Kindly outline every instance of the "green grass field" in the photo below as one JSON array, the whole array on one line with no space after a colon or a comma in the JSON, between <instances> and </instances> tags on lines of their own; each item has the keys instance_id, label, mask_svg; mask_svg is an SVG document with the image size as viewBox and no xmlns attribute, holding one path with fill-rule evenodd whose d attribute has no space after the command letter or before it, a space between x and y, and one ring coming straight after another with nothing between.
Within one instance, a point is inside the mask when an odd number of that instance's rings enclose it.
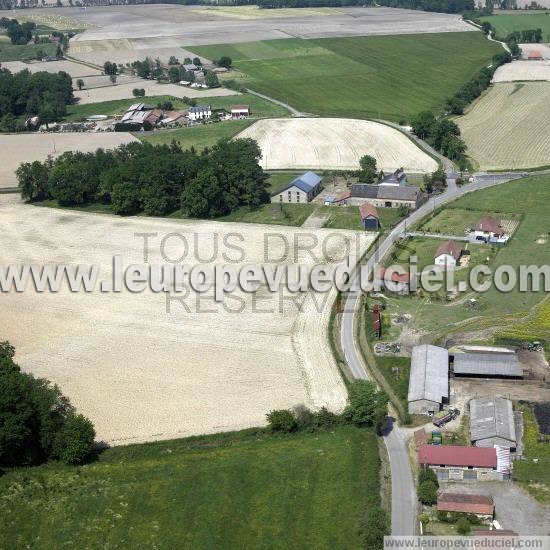
<instances>
[{"instance_id":1,"label":"green grass field","mask_svg":"<svg viewBox=\"0 0 550 550\"><path fill-rule=\"evenodd\" d=\"M379 505L379 464L377 440L371 431L345 426L326 432L305 433L276 437L260 432L250 431L114 448L102 453L97 462L78 468L53 465L10 472L0 478L0 548L58 548L76 546L80 548L187 548L201 549L224 548L334 548L359 549L363 547L360 530L361 521L368 505Z\"/></svg>"},{"instance_id":2,"label":"green grass field","mask_svg":"<svg viewBox=\"0 0 550 550\"><path fill-rule=\"evenodd\" d=\"M437 213L434 217L427 220L420 225L420 230L428 232L435 232L444 235L448 235L465 236L465 230L474 227L482 215L485 216L490 216L498 220L510 220L514 219L518 220L520 218L519 214L494 212L485 209L481 215L479 210L467 210L453 207L444 209Z\"/></svg>"},{"instance_id":3,"label":"green grass field","mask_svg":"<svg viewBox=\"0 0 550 550\"><path fill-rule=\"evenodd\" d=\"M509 265L517 268L521 265L543 265L550 256L550 229L545 212L550 201L550 176L534 176L510 182L488 189L468 194L449 205L444 211L452 213L442 218L447 225L450 219L457 223L464 217L464 210L476 218L489 212L499 215L521 217L521 223L507 246L497 247L478 245L482 260L485 252L491 257L490 266L493 271L501 265ZM457 323L468 320L471 328L484 328L500 326L506 335L512 337L515 329L521 326L519 322L522 316L528 317L546 297L545 292L521 292L517 289L503 294L493 286L486 292L466 295L478 299L478 307L474 310L468 308L460 298L466 298L464 294L451 306L436 296L432 298L414 296L390 297L388 301L390 311L394 314L410 313L416 330L440 334L452 332ZM543 339L547 330L536 331L542 321L548 317L543 313L541 319L535 316L526 328L531 339ZM459 215L454 217L453 209L459 210Z\"/></svg>"},{"instance_id":4,"label":"green grass field","mask_svg":"<svg viewBox=\"0 0 550 550\"><path fill-rule=\"evenodd\" d=\"M359 207L353 206L339 207L330 206L321 208L328 209L330 215L324 226L325 228L340 229L345 229L361 231L363 230L359 212ZM380 219L381 229L385 230L390 228L398 222L401 218L399 209L393 208L377 208Z\"/></svg>"},{"instance_id":5,"label":"green grass field","mask_svg":"<svg viewBox=\"0 0 550 550\"><path fill-rule=\"evenodd\" d=\"M310 40L294 39L188 47L193 51L207 58L216 59L228 54L242 75L230 77L254 89L283 101L305 112L326 116L346 116L360 118L376 117L397 121L408 118L422 110L429 109L440 112L446 99L452 96L476 71L489 63L493 55L501 50L500 46L487 41L480 32L417 35L314 39Z\"/></svg>"},{"instance_id":6,"label":"green grass field","mask_svg":"<svg viewBox=\"0 0 550 550\"><path fill-rule=\"evenodd\" d=\"M550 11L540 12L535 13L500 14L489 16L479 17L482 22L488 21L496 30L496 35L501 38L504 38L512 32L526 30L541 28L543 35L543 42L550 42Z\"/></svg>"},{"instance_id":7,"label":"green grass field","mask_svg":"<svg viewBox=\"0 0 550 550\"><path fill-rule=\"evenodd\" d=\"M308 217L315 209L317 205L311 204L288 204L270 203L264 205L257 209L251 210L247 207L242 207L228 215L217 219L219 221L268 224L296 226L301 226Z\"/></svg>"},{"instance_id":8,"label":"green grass field","mask_svg":"<svg viewBox=\"0 0 550 550\"><path fill-rule=\"evenodd\" d=\"M201 151L206 147L211 147L219 140L225 138L231 138L249 126L253 121L249 119L226 121L189 127L158 131L144 136L137 134L143 141L156 145L165 144L169 144L174 140L179 143L185 149L189 148L193 146L197 151Z\"/></svg>"},{"instance_id":9,"label":"green grass field","mask_svg":"<svg viewBox=\"0 0 550 550\"><path fill-rule=\"evenodd\" d=\"M8 41L2 40L0 43L0 62L15 61L20 61L36 59L38 53L42 52L43 56L54 56L58 47L54 44L41 44L13 45Z\"/></svg>"}]
</instances>

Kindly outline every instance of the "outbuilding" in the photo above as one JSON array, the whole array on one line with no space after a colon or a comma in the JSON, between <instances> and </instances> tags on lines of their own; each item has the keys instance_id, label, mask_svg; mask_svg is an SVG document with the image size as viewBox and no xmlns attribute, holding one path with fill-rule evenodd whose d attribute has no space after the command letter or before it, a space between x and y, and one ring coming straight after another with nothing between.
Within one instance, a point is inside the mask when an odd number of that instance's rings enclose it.
<instances>
[{"instance_id":1,"label":"outbuilding","mask_svg":"<svg viewBox=\"0 0 550 550\"><path fill-rule=\"evenodd\" d=\"M250 116L250 109L248 105L233 105L230 107L231 117L231 118L235 119L239 119L246 118Z\"/></svg>"},{"instance_id":2,"label":"outbuilding","mask_svg":"<svg viewBox=\"0 0 550 550\"><path fill-rule=\"evenodd\" d=\"M523 370L515 353L455 353L452 358L452 370L455 376L461 377L482 378L514 378L518 379L523 377Z\"/></svg>"},{"instance_id":3,"label":"outbuilding","mask_svg":"<svg viewBox=\"0 0 550 550\"><path fill-rule=\"evenodd\" d=\"M271 202L302 203L309 203L321 190L321 184L322 178L313 172L306 172L293 180L282 190L271 197Z\"/></svg>"},{"instance_id":4,"label":"outbuilding","mask_svg":"<svg viewBox=\"0 0 550 550\"><path fill-rule=\"evenodd\" d=\"M516 435L513 406L511 401L507 399L499 397L483 397L470 400L470 437L472 444L478 447L492 447L496 445L509 448L513 451L516 447Z\"/></svg>"},{"instance_id":5,"label":"outbuilding","mask_svg":"<svg viewBox=\"0 0 550 550\"><path fill-rule=\"evenodd\" d=\"M448 401L449 393L449 354L445 348L431 345L420 345L413 348L411 360L408 394L408 408L410 414L433 414L440 410L443 404Z\"/></svg>"},{"instance_id":6,"label":"outbuilding","mask_svg":"<svg viewBox=\"0 0 550 550\"><path fill-rule=\"evenodd\" d=\"M440 512L448 512L472 514L483 520L492 520L494 515L494 502L492 497L483 495L479 495L458 493L448 493L442 492L438 494L437 509Z\"/></svg>"},{"instance_id":7,"label":"outbuilding","mask_svg":"<svg viewBox=\"0 0 550 550\"><path fill-rule=\"evenodd\" d=\"M396 183L392 181L377 185L358 183L352 185L348 204L353 205L360 205L364 203L369 203L376 207L394 208L405 207L411 209L417 208L422 201L423 195L419 188L415 186Z\"/></svg>"},{"instance_id":8,"label":"outbuilding","mask_svg":"<svg viewBox=\"0 0 550 550\"><path fill-rule=\"evenodd\" d=\"M372 205L368 203L363 203L359 208L362 226L365 231L377 231L380 227L379 215L377 209Z\"/></svg>"}]
</instances>

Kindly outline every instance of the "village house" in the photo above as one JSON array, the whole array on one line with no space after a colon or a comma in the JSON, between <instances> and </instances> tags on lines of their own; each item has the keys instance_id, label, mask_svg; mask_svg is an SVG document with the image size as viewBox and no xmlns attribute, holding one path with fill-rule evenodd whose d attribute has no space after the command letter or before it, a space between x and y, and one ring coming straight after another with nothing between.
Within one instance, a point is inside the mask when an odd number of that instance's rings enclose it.
<instances>
[{"instance_id":1,"label":"village house","mask_svg":"<svg viewBox=\"0 0 550 550\"><path fill-rule=\"evenodd\" d=\"M470 437L472 444L478 447L492 447L497 445L515 450L517 444L516 437L514 414L512 403L509 399L488 396L470 400Z\"/></svg>"},{"instance_id":2,"label":"village house","mask_svg":"<svg viewBox=\"0 0 550 550\"><path fill-rule=\"evenodd\" d=\"M248 105L232 105L230 108L230 112L232 120L233 119L239 119L246 118L251 115L250 114L250 109Z\"/></svg>"},{"instance_id":3,"label":"village house","mask_svg":"<svg viewBox=\"0 0 550 550\"><path fill-rule=\"evenodd\" d=\"M420 345L414 347L412 352L408 393L408 409L410 414L433 414L439 411L444 403L448 402L449 396L449 354L445 348L431 345Z\"/></svg>"},{"instance_id":4,"label":"village house","mask_svg":"<svg viewBox=\"0 0 550 550\"><path fill-rule=\"evenodd\" d=\"M436 252L434 261L435 265L441 266L447 268L445 269L456 267L457 263L460 258L462 254L462 247L457 243L453 241L446 241L440 245Z\"/></svg>"},{"instance_id":5,"label":"village house","mask_svg":"<svg viewBox=\"0 0 550 550\"><path fill-rule=\"evenodd\" d=\"M440 512L447 512L472 514L485 521L491 521L494 516L494 510L495 508L493 498L489 496L457 493L451 493L439 492L437 502L437 510Z\"/></svg>"},{"instance_id":6,"label":"village house","mask_svg":"<svg viewBox=\"0 0 550 550\"><path fill-rule=\"evenodd\" d=\"M416 209L424 199L424 195L418 187L407 184L406 176L401 168L391 175L384 178L378 185L372 184L357 183L352 185L350 193L350 197L346 200L346 204L355 205L359 205L366 202L371 204L376 207L394 208L405 207L409 209Z\"/></svg>"},{"instance_id":7,"label":"village house","mask_svg":"<svg viewBox=\"0 0 550 550\"><path fill-rule=\"evenodd\" d=\"M375 207L368 203L363 203L359 208L362 226L365 231L377 231L380 227L380 222L378 213Z\"/></svg>"},{"instance_id":8,"label":"village house","mask_svg":"<svg viewBox=\"0 0 550 550\"><path fill-rule=\"evenodd\" d=\"M321 184L322 178L313 172L310 171L305 173L291 181L286 187L271 197L271 202L302 203L309 203L321 190Z\"/></svg>"},{"instance_id":9,"label":"village house","mask_svg":"<svg viewBox=\"0 0 550 550\"><path fill-rule=\"evenodd\" d=\"M421 445L418 454L418 463L421 468L431 468L436 474L439 481L498 481L509 479L511 466L510 462L509 449L470 447L447 445Z\"/></svg>"},{"instance_id":10,"label":"village house","mask_svg":"<svg viewBox=\"0 0 550 550\"><path fill-rule=\"evenodd\" d=\"M389 274L385 268L381 268L375 277L374 282L375 289L382 289L384 288L391 292L402 295L406 295L416 291L416 285L411 284L416 280L416 275L408 273L397 273L392 270Z\"/></svg>"},{"instance_id":11,"label":"village house","mask_svg":"<svg viewBox=\"0 0 550 550\"><path fill-rule=\"evenodd\" d=\"M211 105L197 105L190 108L188 112L188 116L189 120L194 121L203 120L207 120L211 118L212 114Z\"/></svg>"},{"instance_id":12,"label":"village house","mask_svg":"<svg viewBox=\"0 0 550 550\"><path fill-rule=\"evenodd\" d=\"M492 238L495 239L501 238L504 234L504 232L499 222L494 217L486 216L479 219L474 228L474 235L476 239L482 239L487 241Z\"/></svg>"}]
</instances>

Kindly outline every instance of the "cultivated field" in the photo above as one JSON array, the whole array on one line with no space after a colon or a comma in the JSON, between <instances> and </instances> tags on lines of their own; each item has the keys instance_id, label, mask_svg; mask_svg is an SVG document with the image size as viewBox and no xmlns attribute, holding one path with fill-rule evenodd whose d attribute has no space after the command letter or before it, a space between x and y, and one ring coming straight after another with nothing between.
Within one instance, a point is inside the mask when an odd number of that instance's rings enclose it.
<instances>
[{"instance_id":1,"label":"cultivated field","mask_svg":"<svg viewBox=\"0 0 550 550\"><path fill-rule=\"evenodd\" d=\"M542 57L546 60L550 60L550 44L545 44L539 43L541 44L532 43L534 44L521 44L519 45L522 51L522 58L527 59L532 51L538 52L542 54Z\"/></svg>"},{"instance_id":2,"label":"cultivated field","mask_svg":"<svg viewBox=\"0 0 550 550\"><path fill-rule=\"evenodd\" d=\"M333 359L327 338L327 328L335 290L321 296L308 292L294 297L288 291L272 294L262 287L256 294L232 293L223 304L213 302L212 293L171 296L145 291L141 293L74 293L64 290L56 294L28 292L3 294L0 315L2 338L10 340L17 348L17 362L26 370L56 382L82 413L93 419L99 439L118 444L232 430L265 424L266 411L302 404L341 410L346 400L346 390ZM264 264L264 236L276 233L279 237L269 237L267 262L312 266L313 260L309 251L299 250L295 259L292 252L295 239L311 241L311 232L293 228L189 220L183 221L137 217L127 218L23 205L12 195L0 195L2 230L0 234L0 264L92 264L100 267L100 280L111 281L112 256L122 255L124 265L143 264L143 238L134 234L147 232L158 234L150 241L148 264L163 265L169 260L161 258L159 243L168 234L178 233L166 239L165 258L190 266L206 263ZM362 252L373 238L359 233L316 230L318 261L336 264L346 255L346 242L358 241ZM290 257L285 257L285 238L289 245ZM242 246L243 253L229 247ZM242 240L227 235L238 233Z\"/></svg>"},{"instance_id":3,"label":"cultivated field","mask_svg":"<svg viewBox=\"0 0 550 550\"><path fill-rule=\"evenodd\" d=\"M100 64L107 60L124 63L142 59L147 55L167 61L170 56L186 56L181 45L213 44L225 42L234 43L253 40L280 39L291 37L315 38L332 36L388 35L412 33L467 31L475 30L462 21L458 15L453 15L386 8L355 8L291 10L259 10L249 7L226 7L219 9L207 9L203 7L155 4L153 5L90 7L85 11L77 8L49 9L48 14L60 14L97 27L76 36L71 42L70 54L78 58ZM36 13L41 14L44 10L25 10L30 14Z\"/></svg>"},{"instance_id":4,"label":"cultivated field","mask_svg":"<svg viewBox=\"0 0 550 550\"><path fill-rule=\"evenodd\" d=\"M92 133L28 134L0 134L0 150L2 154L2 161L0 165L0 188L13 187L17 186L17 179L14 173L22 162L32 162L36 160L44 161L50 155L55 157L66 151L92 152L99 148L110 149L132 141L138 141L131 134L119 132L100 133Z\"/></svg>"},{"instance_id":5,"label":"cultivated field","mask_svg":"<svg viewBox=\"0 0 550 550\"><path fill-rule=\"evenodd\" d=\"M60 548L73 545L76 539L80 548L223 548L229 550L248 548L326 548L329 540L331 548L358 549L364 547L362 525L366 508L380 504L380 466L376 436L370 430L344 426L329 430L272 437L261 433L236 433L110 449L101 454L100 459L80 469L59 465L52 468L28 468L4 474L0 479L0 524L0 548Z\"/></svg>"},{"instance_id":6,"label":"cultivated field","mask_svg":"<svg viewBox=\"0 0 550 550\"><path fill-rule=\"evenodd\" d=\"M239 134L238 137L247 137L257 140L262 150L262 163L265 169L333 169L337 170L352 169L359 169L359 159L367 153L377 159L377 168L389 172L403 166L407 171L418 172L434 172L437 168L437 163L400 132L388 126L370 121L347 119L298 118L261 120Z\"/></svg>"},{"instance_id":7,"label":"cultivated field","mask_svg":"<svg viewBox=\"0 0 550 550\"><path fill-rule=\"evenodd\" d=\"M177 97L189 97L198 99L219 96L223 96L238 95L238 92L224 88L202 89L189 88L175 84L161 84L155 81L139 79L141 80L132 82L113 85L112 84L102 87L88 89L78 90L74 92L74 96L79 100L79 104L86 104L134 98L132 91L136 88L145 89L145 96L158 96L169 95Z\"/></svg>"},{"instance_id":8,"label":"cultivated field","mask_svg":"<svg viewBox=\"0 0 550 550\"><path fill-rule=\"evenodd\" d=\"M502 82L525 81L550 81L550 60L538 61L533 61L523 60L505 64L499 67L495 73L493 79L494 83Z\"/></svg>"},{"instance_id":9,"label":"cultivated field","mask_svg":"<svg viewBox=\"0 0 550 550\"><path fill-rule=\"evenodd\" d=\"M485 16L478 18L483 22L487 21L495 28L497 37L504 38L512 32L517 31L527 30L540 28L543 33L543 41L550 42L550 15L546 12L537 12L528 13L522 12L498 14L490 16ZM536 3L544 5L544 0ZM521 4L518 1L518 6Z\"/></svg>"},{"instance_id":10,"label":"cultivated field","mask_svg":"<svg viewBox=\"0 0 550 550\"><path fill-rule=\"evenodd\" d=\"M313 40L293 39L188 47L207 59L218 59L225 54L231 57L235 65L244 75L238 80L253 89L283 101L304 112L327 116L343 116L357 118L381 118L398 122L427 109L437 112L442 109L446 99L452 96L476 71L489 63L493 55L502 49L500 45L486 40L482 33L449 33L414 35L317 39Z\"/></svg>"},{"instance_id":11,"label":"cultivated field","mask_svg":"<svg viewBox=\"0 0 550 550\"><path fill-rule=\"evenodd\" d=\"M550 111L547 107L550 103L550 83L530 82L526 83L507 83L495 84L473 107L466 115L456 119L468 148L468 153L482 169L516 169L543 166L550 164Z\"/></svg>"},{"instance_id":12,"label":"cultivated field","mask_svg":"<svg viewBox=\"0 0 550 550\"><path fill-rule=\"evenodd\" d=\"M57 60L59 61L26 63L19 61L3 62L1 67L7 69L14 73L24 70L27 70L33 73L44 71L52 73L56 73L62 71L67 72L71 77L76 78L101 75L101 71L82 64L66 60Z\"/></svg>"}]
</instances>

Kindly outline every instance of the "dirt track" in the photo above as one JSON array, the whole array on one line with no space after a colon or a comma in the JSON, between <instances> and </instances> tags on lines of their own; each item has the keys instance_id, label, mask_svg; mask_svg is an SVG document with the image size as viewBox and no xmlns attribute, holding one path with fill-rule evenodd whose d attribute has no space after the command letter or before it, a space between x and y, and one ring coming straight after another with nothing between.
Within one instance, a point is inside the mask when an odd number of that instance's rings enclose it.
<instances>
[{"instance_id":1,"label":"dirt track","mask_svg":"<svg viewBox=\"0 0 550 550\"><path fill-rule=\"evenodd\" d=\"M326 331L334 292L317 297L322 306L318 313L308 291L300 313L286 291L284 303L262 288L254 295L236 294L222 306L215 304L210 296L189 295L183 302L172 301L168 313L165 296L147 291L139 294L121 293L39 293L31 292L3 294L0 312L1 339L9 339L17 348L17 360L25 370L56 382L79 409L94 421L99 438L117 444L229 430L264 424L266 411L302 404L341 410L347 395L328 346ZM218 238L219 250L216 262L263 263L265 234L273 233L292 240L304 230L260 225L105 216L27 206L17 202L14 195L0 195L0 264L93 264L101 266L102 280L110 278L112 255L123 254L124 264L143 263L143 240L134 236L136 232L158 233L152 240L149 264L165 263L159 253L160 238L175 231L187 239L190 254L180 263L194 265L200 261L191 256L196 249L206 263ZM338 232L339 237L326 242L328 255L342 256L342 239L358 235L364 248L372 238L360 233ZM245 249L245 257L224 245L222 238L232 232L241 234L244 241L231 240ZM184 252L181 237L171 237L165 251L168 257L175 258ZM271 237L268 253L275 262L284 250L280 237ZM299 264L311 265L312 261L304 250L297 255ZM328 230L311 230L319 238L335 233ZM238 299L245 300L244 312L236 312L243 304ZM292 257L278 263L293 263Z\"/></svg>"}]
</instances>

